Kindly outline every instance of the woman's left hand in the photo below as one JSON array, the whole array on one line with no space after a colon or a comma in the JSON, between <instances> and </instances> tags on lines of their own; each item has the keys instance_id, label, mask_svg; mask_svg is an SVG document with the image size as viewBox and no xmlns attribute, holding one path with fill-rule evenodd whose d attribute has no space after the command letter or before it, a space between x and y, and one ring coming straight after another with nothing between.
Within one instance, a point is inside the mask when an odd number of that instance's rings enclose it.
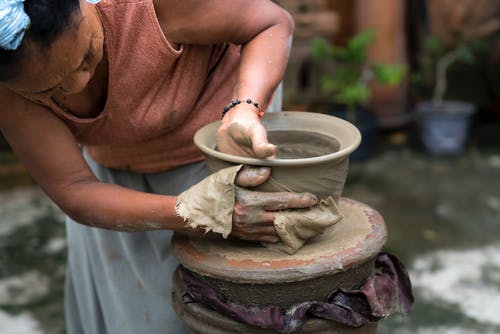
<instances>
[{"instance_id":1,"label":"woman's left hand","mask_svg":"<svg viewBox=\"0 0 500 334\"><path fill-rule=\"evenodd\" d=\"M216 136L217 147L219 151L230 154L258 158L263 159L268 158L276 154L276 146L268 142L266 131L262 124L258 115L258 110L252 105L246 103L242 103L235 106L228 111L224 117L218 130Z\"/></svg>"}]
</instances>

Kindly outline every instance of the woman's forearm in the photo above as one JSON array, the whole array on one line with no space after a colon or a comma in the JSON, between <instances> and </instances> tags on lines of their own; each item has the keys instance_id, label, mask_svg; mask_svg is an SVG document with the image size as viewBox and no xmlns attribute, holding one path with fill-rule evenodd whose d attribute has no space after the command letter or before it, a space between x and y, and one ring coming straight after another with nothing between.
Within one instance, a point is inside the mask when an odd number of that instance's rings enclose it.
<instances>
[{"instance_id":1,"label":"woman's forearm","mask_svg":"<svg viewBox=\"0 0 500 334\"><path fill-rule=\"evenodd\" d=\"M63 190L68 196L61 194L55 200L62 210L71 218L77 222L89 226L118 231L142 231L167 229L179 231L191 231L181 217L175 214L175 208L177 197L152 194L127 189L120 186L94 181L81 181Z\"/></svg>"},{"instance_id":2,"label":"woman's forearm","mask_svg":"<svg viewBox=\"0 0 500 334\"><path fill-rule=\"evenodd\" d=\"M256 100L262 105L268 103L272 95L282 78L286 69L292 42L293 30L293 21L289 15L283 11L283 15L280 16L275 24L264 30L247 43L243 45L242 51L238 85L235 90L235 98L245 99L250 98Z\"/></svg>"}]
</instances>

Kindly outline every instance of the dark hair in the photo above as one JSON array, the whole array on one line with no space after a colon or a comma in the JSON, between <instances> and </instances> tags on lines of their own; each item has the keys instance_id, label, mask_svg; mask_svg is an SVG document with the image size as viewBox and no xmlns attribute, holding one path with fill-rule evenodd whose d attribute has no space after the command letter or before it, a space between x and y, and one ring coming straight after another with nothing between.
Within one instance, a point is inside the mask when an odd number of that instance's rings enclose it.
<instances>
[{"instance_id":1,"label":"dark hair","mask_svg":"<svg viewBox=\"0 0 500 334\"><path fill-rule=\"evenodd\" d=\"M48 48L65 30L69 25L72 15L80 9L79 4L79 0L26 0L24 3L24 9L31 21L30 26L26 33L24 39L33 42L43 50ZM5 50L0 47L0 81L6 81L15 77L19 72L21 68L20 64L26 50L26 44L24 40L23 42L17 50Z\"/></svg>"}]
</instances>

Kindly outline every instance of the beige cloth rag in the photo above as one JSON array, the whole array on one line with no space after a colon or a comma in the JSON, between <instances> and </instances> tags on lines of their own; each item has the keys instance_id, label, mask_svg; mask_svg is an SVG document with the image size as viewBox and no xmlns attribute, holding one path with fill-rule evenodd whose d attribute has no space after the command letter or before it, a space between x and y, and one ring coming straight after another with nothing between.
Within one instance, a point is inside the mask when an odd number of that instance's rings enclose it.
<instances>
[{"instance_id":1,"label":"beige cloth rag","mask_svg":"<svg viewBox=\"0 0 500 334\"><path fill-rule=\"evenodd\" d=\"M202 227L206 232L210 231L222 234L225 239L230 234L232 227L232 215L235 203L235 178L243 166L239 165L219 170L180 194L176 206L176 213L186 221L189 227L194 228ZM293 255L306 241L320 234L328 227L338 222L342 217L332 197L328 197L313 207L304 209L296 209L276 211L274 225L282 241L281 243L273 244L268 243L264 244L267 248L277 249Z\"/></svg>"},{"instance_id":2,"label":"beige cloth rag","mask_svg":"<svg viewBox=\"0 0 500 334\"><path fill-rule=\"evenodd\" d=\"M289 254L294 254L309 240L319 235L327 228L335 224L341 220L342 216L335 202L331 196L326 199L321 200L319 204L309 209L299 209L279 211L275 213L274 225L282 241L281 243L272 244L271 242L263 244L270 249L277 249L285 252Z\"/></svg>"},{"instance_id":3,"label":"beige cloth rag","mask_svg":"<svg viewBox=\"0 0 500 334\"><path fill-rule=\"evenodd\" d=\"M176 213L186 221L189 227L194 228L201 227L207 232L211 231L222 234L225 239L230 234L232 227L232 215L235 203L235 181L237 174L243 166L238 164L237 166L226 168L212 174L179 195L176 205Z\"/></svg>"}]
</instances>

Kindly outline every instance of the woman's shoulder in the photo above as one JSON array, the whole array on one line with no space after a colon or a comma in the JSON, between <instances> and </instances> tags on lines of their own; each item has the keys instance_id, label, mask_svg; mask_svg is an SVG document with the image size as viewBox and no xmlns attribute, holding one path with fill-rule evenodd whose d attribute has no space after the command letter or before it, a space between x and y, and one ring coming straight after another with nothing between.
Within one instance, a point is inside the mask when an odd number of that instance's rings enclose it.
<instances>
[{"instance_id":1,"label":"woman's shoulder","mask_svg":"<svg viewBox=\"0 0 500 334\"><path fill-rule=\"evenodd\" d=\"M18 105L24 101L22 100L24 100L28 101L23 97L2 84L0 84L0 99L2 102L0 105L0 111L3 116L4 112L5 109L5 111L13 109L12 107ZM1 116L0 119L2 118Z\"/></svg>"},{"instance_id":2,"label":"woman's shoulder","mask_svg":"<svg viewBox=\"0 0 500 334\"><path fill-rule=\"evenodd\" d=\"M98 6L103 6L124 5L145 4L153 4L156 6L158 2L160 4L168 2L170 0L101 0L98 4Z\"/></svg>"},{"instance_id":3,"label":"woman's shoulder","mask_svg":"<svg viewBox=\"0 0 500 334\"><path fill-rule=\"evenodd\" d=\"M18 123L16 120L18 120L20 116L24 117L30 117L34 112L38 112L45 108L27 99L16 93L4 85L0 84L0 101L3 101L0 105L0 129L7 127L14 124L14 125Z\"/></svg>"}]
</instances>

